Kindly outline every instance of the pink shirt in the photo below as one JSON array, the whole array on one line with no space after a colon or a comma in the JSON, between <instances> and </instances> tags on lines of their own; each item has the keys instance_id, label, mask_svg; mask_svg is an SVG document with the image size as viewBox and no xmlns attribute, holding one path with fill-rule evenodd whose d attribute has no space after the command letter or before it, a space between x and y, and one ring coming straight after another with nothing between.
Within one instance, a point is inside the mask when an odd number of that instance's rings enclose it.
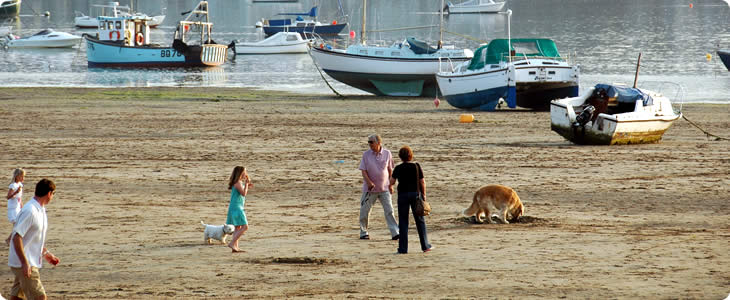
<instances>
[{"instance_id":1,"label":"pink shirt","mask_svg":"<svg viewBox=\"0 0 730 300\"><path fill-rule=\"evenodd\" d=\"M389 191L389 177L394 167L394 164L391 152L383 147L381 147L381 152L375 152L370 149L364 152L358 169L367 171L369 177L375 185L372 190L368 190L368 184L363 179L363 185L362 192L382 192Z\"/></svg>"}]
</instances>

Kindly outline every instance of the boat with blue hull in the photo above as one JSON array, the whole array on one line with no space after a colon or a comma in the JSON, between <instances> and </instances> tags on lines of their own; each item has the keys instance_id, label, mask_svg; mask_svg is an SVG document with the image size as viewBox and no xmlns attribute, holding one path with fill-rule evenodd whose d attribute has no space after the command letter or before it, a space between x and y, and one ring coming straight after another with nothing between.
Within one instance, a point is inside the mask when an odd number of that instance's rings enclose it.
<instances>
[{"instance_id":1,"label":"boat with blue hull","mask_svg":"<svg viewBox=\"0 0 730 300\"><path fill-rule=\"evenodd\" d=\"M281 13L277 15L283 15L298 16L293 20L288 18L286 19L272 19L268 20L264 19L256 25L262 27L266 36L270 36L280 32L295 32L300 33L303 37L307 37L310 34L315 34L321 36L330 36L337 35L347 26L347 22L339 23L335 20L330 23L322 23L317 20L318 7L314 6L308 13ZM303 17L311 17L307 19Z\"/></svg>"},{"instance_id":2,"label":"boat with blue hull","mask_svg":"<svg viewBox=\"0 0 730 300\"><path fill-rule=\"evenodd\" d=\"M495 111L503 100L511 108L517 108L516 100L515 71L514 66L508 63L490 65L477 69L454 69L449 72L440 72L436 73L436 79L441 93L448 103L453 106L458 108L470 110L491 111ZM479 52L485 49L478 49L474 57L480 58ZM460 68L468 65L463 63Z\"/></svg>"},{"instance_id":3,"label":"boat with blue hull","mask_svg":"<svg viewBox=\"0 0 730 300\"><path fill-rule=\"evenodd\" d=\"M730 50L718 50L717 53L723 63L730 72Z\"/></svg>"},{"instance_id":4,"label":"boat with blue hull","mask_svg":"<svg viewBox=\"0 0 730 300\"><path fill-rule=\"evenodd\" d=\"M87 59L89 67L183 67L218 66L226 61L228 46L214 43L210 37L210 30L212 23L208 22L208 6L207 1L201 1L194 10L188 12L188 17L179 23L171 46L167 46L151 43L149 38L150 34L149 22L152 18L141 16L99 17L98 33L94 36L88 34L84 35L87 42ZM200 38L200 44L192 44L188 35ZM192 20L196 17L200 20Z\"/></svg>"}]
</instances>

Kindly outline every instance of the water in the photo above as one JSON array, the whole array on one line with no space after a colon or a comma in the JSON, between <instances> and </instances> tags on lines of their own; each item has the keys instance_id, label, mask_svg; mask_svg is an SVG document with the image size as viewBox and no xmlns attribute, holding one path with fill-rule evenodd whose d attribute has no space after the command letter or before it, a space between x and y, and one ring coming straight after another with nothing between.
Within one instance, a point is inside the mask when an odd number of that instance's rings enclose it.
<instances>
[{"instance_id":1,"label":"water","mask_svg":"<svg viewBox=\"0 0 730 300\"><path fill-rule=\"evenodd\" d=\"M507 5L512 11L511 37L545 37L555 40L562 54L568 55L582 67L581 87L585 88L600 82L632 84L639 51L643 53L639 81L672 81L684 86L684 102L707 102L730 103L730 74L716 56L715 49L730 47L730 6L721 0L692 0L693 8L684 0L509 0ZM135 69L131 70L87 68L84 41L79 46L69 49L38 50L16 49L0 50L0 86L115 87L180 86L248 87L322 94L331 94L307 54L242 56L218 68ZM438 27L400 31L376 31L382 29L438 25L440 1L412 0L370 0L368 4L368 40L374 43L390 44L407 36L414 36L434 43L438 38ZM214 1L210 3L211 20L214 24L214 40L226 44L232 40L253 41L264 38L261 31L253 26L261 18L268 18L279 12L307 12L313 1L304 0L294 3L253 3L249 0L235 1ZM21 16L15 19L13 30L16 35L28 36L46 27L79 35L96 31L73 28L74 11L89 13L90 4L106 4L104 0L37 0L23 2ZM444 29L461 35L446 33L444 39L446 44L474 49L482 42L507 36L507 16L502 14L472 14L446 16ZM134 1L135 9L153 15L164 13L168 16L162 26L153 30L151 40L171 44L173 33L181 12L189 10L198 2L190 0L159 0L155 1ZM347 36L348 30L360 31L362 2L358 0L342 0L343 11L350 19L350 28L343 31L342 36L329 42L341 47L350 42ZM320 20L330 21L341 16L336 0L319 0ZM335 89L344 94L365 94L360 91L331 80ZM46 12L51 12L50 18L30 15ZM130 5L129 1L120 0L121 5ZM708 53L714 57L710 60L705 59Z\"/></svg>"}]
</instances>

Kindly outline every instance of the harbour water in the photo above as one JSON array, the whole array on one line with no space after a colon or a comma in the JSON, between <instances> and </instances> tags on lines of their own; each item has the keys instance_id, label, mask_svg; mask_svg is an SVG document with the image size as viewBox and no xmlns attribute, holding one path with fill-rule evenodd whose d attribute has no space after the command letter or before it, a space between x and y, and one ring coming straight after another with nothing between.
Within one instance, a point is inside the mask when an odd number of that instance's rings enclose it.
<instances>
[{"instance_id":1,"label":"harbour water","mask_svg":"<svg viewBox=\"0 0 730 300\"><path fill-rule=\"evenodd\" d=\"M730 7L724 0L615 0L508 0L507 6L512 12L511 37L541 37L555 40L563 56L568 56L581 66L581 89L600 83L633 83L638 53L642 55L639 83L662 81L674 82L684 87L684 102L730 103L730 74L716 56L716 49L730 49ZM104 69L87 67L84 41L70 49L0 49L0 86L111 87L182 86L251 87L319 94L332 94L307 54L285 55L240 55L223 66L214 68L135 69ZM439 11L441 0L372 0L367 3L368 43L390 44L411 36L434 43L438 40ZM277 12L307 12L314 3L310 0L282 3L255 3L251 0L233 1L214 1L210 2L211 21L215 24L213 36L218 43L228 44L231 40L252 41L263 39L263 33L253 25L260 19L273 17ZM94 33L92 29L78 29L73 26L74 11L89 14L92 4L106 4L107 1L51 0L23 1L21 16L13 20L13 32L20 36L28 36L46 28L77 34ZM507 18L505 14L455 14L444 18L445 43L472 49L494 38L507 38ZM336 0L318 0L321 21L349 20L350 26L329 43L341 47L360 38L362 0L342 0L342 10ZM171 43L176 23L181 17L181 12L190 10L197 2L192 0L156 0L152 1L133 1L134 9L151 15L166 14L165 22L152 32L151 40L162 44ZM344 94L365 94L330 79L334 88ZM431 27L398 31L378 31L388 29L419 26ZM357 38L353 40L348 37L349 30L356 31ZM50 17L38 16L48 10ZM129 1L120 0L121 5L130 5Z\"/></svg>"}]
</instances>

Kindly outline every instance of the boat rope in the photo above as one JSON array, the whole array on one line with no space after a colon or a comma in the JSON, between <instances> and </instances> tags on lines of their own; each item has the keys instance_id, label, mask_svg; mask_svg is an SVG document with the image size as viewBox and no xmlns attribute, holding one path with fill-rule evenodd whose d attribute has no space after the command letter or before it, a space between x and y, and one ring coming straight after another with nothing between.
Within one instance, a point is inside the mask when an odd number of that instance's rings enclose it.
<instances>
[{"instance_id":1,"label":"boat rope","mask_svg":"<svg viewBox=\"0 0 730 300\"><path fill-rule=\"evenodd\" d=\"M319 73L323 80L330 89L338 96L342 98L347 98L341 94L334 89L329 83L325 77L311 53L312 50L310 48L307 53L308 53L315 67ZM310 47L315 47L312 45L310 45Z\"/></svg>"},{"instance_id":2,"label":"boat rope","mask_svg":"<svg viewBox=\"0 0 730 300\"><path fill-rule=\"evenodd\" d=\"M469 36L454 32L444 30L444 32L455 35L471 40L478 42L482 44L486 44L488 42L483 40L482 40Z\"/></svg>"},{"instance_id":3,"label":"boat rope","mask_svg":"<svg viewBox=\"0 0 730 300\"><path fill-rule=\"evenodd\" d=\"M682 118L683 118L687 121L705 134L708 138L710 137L714 137L716 141L723 140L730 140L730 138L726 138L722 137L712 134L705 130L695 123L690 120L683 114L682 113Z\"/></svg>"},{"instance_id":4,"label":"boat rope","mask_svg":"<svg viewBox=\"0 0 730 300\"><path fill-rule=\"evenodd\" d=\"M397 31L403 30L420 29L436 27L439 27L435 25L427 25L429 26L425 26L407 27L396 28L386 29L372 30L368 30L368 32L378 32Z\"/></svg>"}]
</instances>

